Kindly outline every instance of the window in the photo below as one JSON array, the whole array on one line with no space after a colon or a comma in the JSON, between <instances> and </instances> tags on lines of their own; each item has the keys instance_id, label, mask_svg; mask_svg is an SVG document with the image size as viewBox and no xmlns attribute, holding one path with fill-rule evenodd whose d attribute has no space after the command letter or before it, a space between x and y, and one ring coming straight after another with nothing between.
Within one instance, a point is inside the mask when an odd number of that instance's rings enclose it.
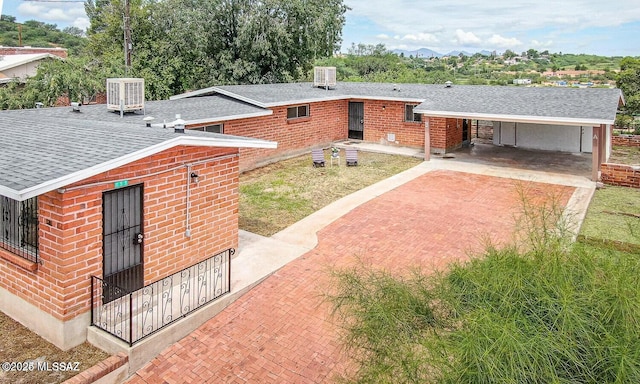
<instances>
[{"instance_id":1,"label":"window","mask_svg":"<svg viewBox=\"0 0 640 384\"><path fill-rule=\"evenodd\" d=\"M307 104L308 105L303 105L291 107L290 106L287 110L287 119L293 119L297 118L308 117L309 115L309 105Z\"/></svg>"},{"instance_id":2,"label":"window","mask_svg":"<svg viewBox=\"0 0 640 384\"><path fill-rule=\"evenodd\" d=\"M416 106L417 105L405 105L405 121L408 122L421 122L422 120L422 114L414 113L413 111Z\"/></svg>"},{"instance_id":3,"label":"window","mask_svg":"<svg viewBox=\"0 0 640 384\"><path fill-rule=\"evenodd\" d=\"M37 261L38 243L38 210L37 197L32 198L24 201L17 201L1 195L0 200L0 247L27 259L33 261Z\"/></svg>"},{"instance_id":4,"label":"window","mask_svg":"<svg viewBox=\"0 0 640 384\"><path fill-rule=\"evenodd\" d=\"M215 133L220 133L220 134L224 133L223 124L216 124L214 125L210 125L202 127L193 128L193 130L208 132Z\"/></svg>"}]
</instances>

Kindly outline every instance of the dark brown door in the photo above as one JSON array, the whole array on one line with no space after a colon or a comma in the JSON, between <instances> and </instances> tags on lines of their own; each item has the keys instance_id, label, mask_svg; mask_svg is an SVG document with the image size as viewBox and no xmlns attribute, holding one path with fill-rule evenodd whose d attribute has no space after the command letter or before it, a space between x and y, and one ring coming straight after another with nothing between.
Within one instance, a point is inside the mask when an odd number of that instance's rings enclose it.
<instances>
[{"instance_id":1,"label":"dark brown door","mask_svg":"<svg viewBox=\"0 0 640 384\"><path fill-rule=\"evenodd\" d=\"M349 115L348 138L351 139L363 140L364 136L363 134L364 128L364 102L349 102Z\"/></svg>"},{"instance_id":2,"label":"dark brown door","mask_svg":"<svg viewBox=\"0 0 640 384\"><path fill-rule=\"evenodd\" d=\"M143 196L142 185L132 186L103 193L103 278L107 284L103 298L105 302L113 300L125 294L143 287L143 264L142 251L143 247L142 214L142 206Z\"/></svg>"}]
</instances>

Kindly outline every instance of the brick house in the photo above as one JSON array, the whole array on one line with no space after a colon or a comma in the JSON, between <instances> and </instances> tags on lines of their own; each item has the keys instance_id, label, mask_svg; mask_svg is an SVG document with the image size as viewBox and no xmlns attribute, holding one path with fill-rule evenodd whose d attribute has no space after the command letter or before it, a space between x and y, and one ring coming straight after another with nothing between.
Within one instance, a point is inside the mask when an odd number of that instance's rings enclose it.
<instances>
[{"instance_id":1,"label":"brick house","mask_svg":"<svg viewBox=\"0 0 640 384\"><path fill-rule=\"evenodd\" d=\"M0 194L3 216L0 226L0 309L64 349L85 341L87 325L100 322L104 313L94 314L92 300L98 298L118 306L124 292L161 281L187 267L201 263L222 251L237 247L237 173L344 140L423 148L428 161L431 155L454 151L470 141L472 120L493 121L493 144L557 151L592 153L595 178L610 149L610 128L622 98L620 90L467 86L411 84L339 83L331 89L313 87L311 83L216 86L175 96L169 100L146 102L144 113L108 113L104 105L52 108L0 112L0 131L4 143L0 158ZM133 327L113 330L112 334L131 342ZM177 113L183 117L186 133L173 132ZM128 233L126 239L117 238L119 233ZM119 222L130 223L123 230Z\"/></svg>"},{"instance_id":2,"label":"brick house","mask_svg":"<svg viewBox=\"0 0 640 384\"><path fill-rule=\"evenodd\" d=\"M612 127L618 106L625 103L620 89L571 89L563 88L476 86L424 84L338 83L332 88L313 87L311 83L291 83L283 84L217 86L173 96L172 100L183 100L205 96L225 96L273 112L260 120L261 130L256 134L251 121L229 121L223 124L226 133L251 136L279 142L278 151L242 149L241 169L250 169L286 155L301 153L311 146L322 146L338 140L359 140L384 144L424 148L427 161L430 154L442 154L454 151L471 141L472 121L485 120L493 122L493 145L528 149L593 154L593 180L597 179L600 166L610 156Z\"/></svg>"},{"instance_id":3,"label":"brick house","mask_svg":"<svg viewBox=\"0 0 640 384\"><path fill-rule=\"evenodd\" d=\"M92 276L97 276L103 284L133 290L159 280L237 246L239 148L276 148L276 142L197 131L178 132L173 128L176 112L213 115L237 113L247 115L264 113L259 109L222 98L213 98L204 103L190 102L192 110L177 102L148 102L146 110L171 122L147 126L138 113L120 115L106 110L105 106L84 106L75 112L71 107L10 111L3 111L0 124L3 140L0 177L0 309L64 350L86 340L86 330L91 322ZM101 299L116 302L121 293L104 288Z\"/></svg>"}]
</instances>

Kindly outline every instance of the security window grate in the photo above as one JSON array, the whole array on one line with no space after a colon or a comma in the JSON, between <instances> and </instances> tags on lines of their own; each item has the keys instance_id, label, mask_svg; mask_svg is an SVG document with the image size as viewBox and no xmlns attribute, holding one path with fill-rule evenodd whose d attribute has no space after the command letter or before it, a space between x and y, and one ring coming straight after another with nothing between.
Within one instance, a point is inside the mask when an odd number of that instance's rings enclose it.
<instances>
[{"instance_id":1,"label":"security window grate","mask_svg":"<svg viewBox=\"0 0 640 384\"><path fill-rule=\"evenodd\" d=\"M0 247L26 259L34 262L38 262L38 208L37 197L32 198L24 201L18 201L2 196L0 199Z\"/></svg>"}]
</instances>

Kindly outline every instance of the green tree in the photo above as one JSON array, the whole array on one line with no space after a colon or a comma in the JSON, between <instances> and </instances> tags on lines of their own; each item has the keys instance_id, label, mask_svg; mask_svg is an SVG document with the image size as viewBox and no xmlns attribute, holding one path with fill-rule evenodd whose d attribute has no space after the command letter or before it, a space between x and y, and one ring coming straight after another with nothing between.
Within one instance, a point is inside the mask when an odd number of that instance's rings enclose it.
<instances>
[{"instance_id":1,"label":"green tree","mask_svg":"<svg viewBox=\"0 0 640 384\"><path fill-rule=\"evenodd\" d=\"M338 48L347 7L339 0L266 0L190 0L171 0L159 1L131 0L131 24L133 44L132 75L148 78L148 96L156 98L214 84L283 82L303 78L315 59L332 55ZM91 23L88 33L91 51L95 55L122 56L123 46L122 16L124 12L123 0L89 0L86 7Z\"/></svg>"},{"instance_id":2,"label":"green tree","mask_svg":"<svg viewBox=\"0 0 640 384\"><path fill-rule=\"evenodd\" d=\"M620 62L620 71L616 80L618 86L623 92L626 103L625 109L627 113L635 115L640 114L640 58L626 57Z\"/></svg>"}]
</instances>

